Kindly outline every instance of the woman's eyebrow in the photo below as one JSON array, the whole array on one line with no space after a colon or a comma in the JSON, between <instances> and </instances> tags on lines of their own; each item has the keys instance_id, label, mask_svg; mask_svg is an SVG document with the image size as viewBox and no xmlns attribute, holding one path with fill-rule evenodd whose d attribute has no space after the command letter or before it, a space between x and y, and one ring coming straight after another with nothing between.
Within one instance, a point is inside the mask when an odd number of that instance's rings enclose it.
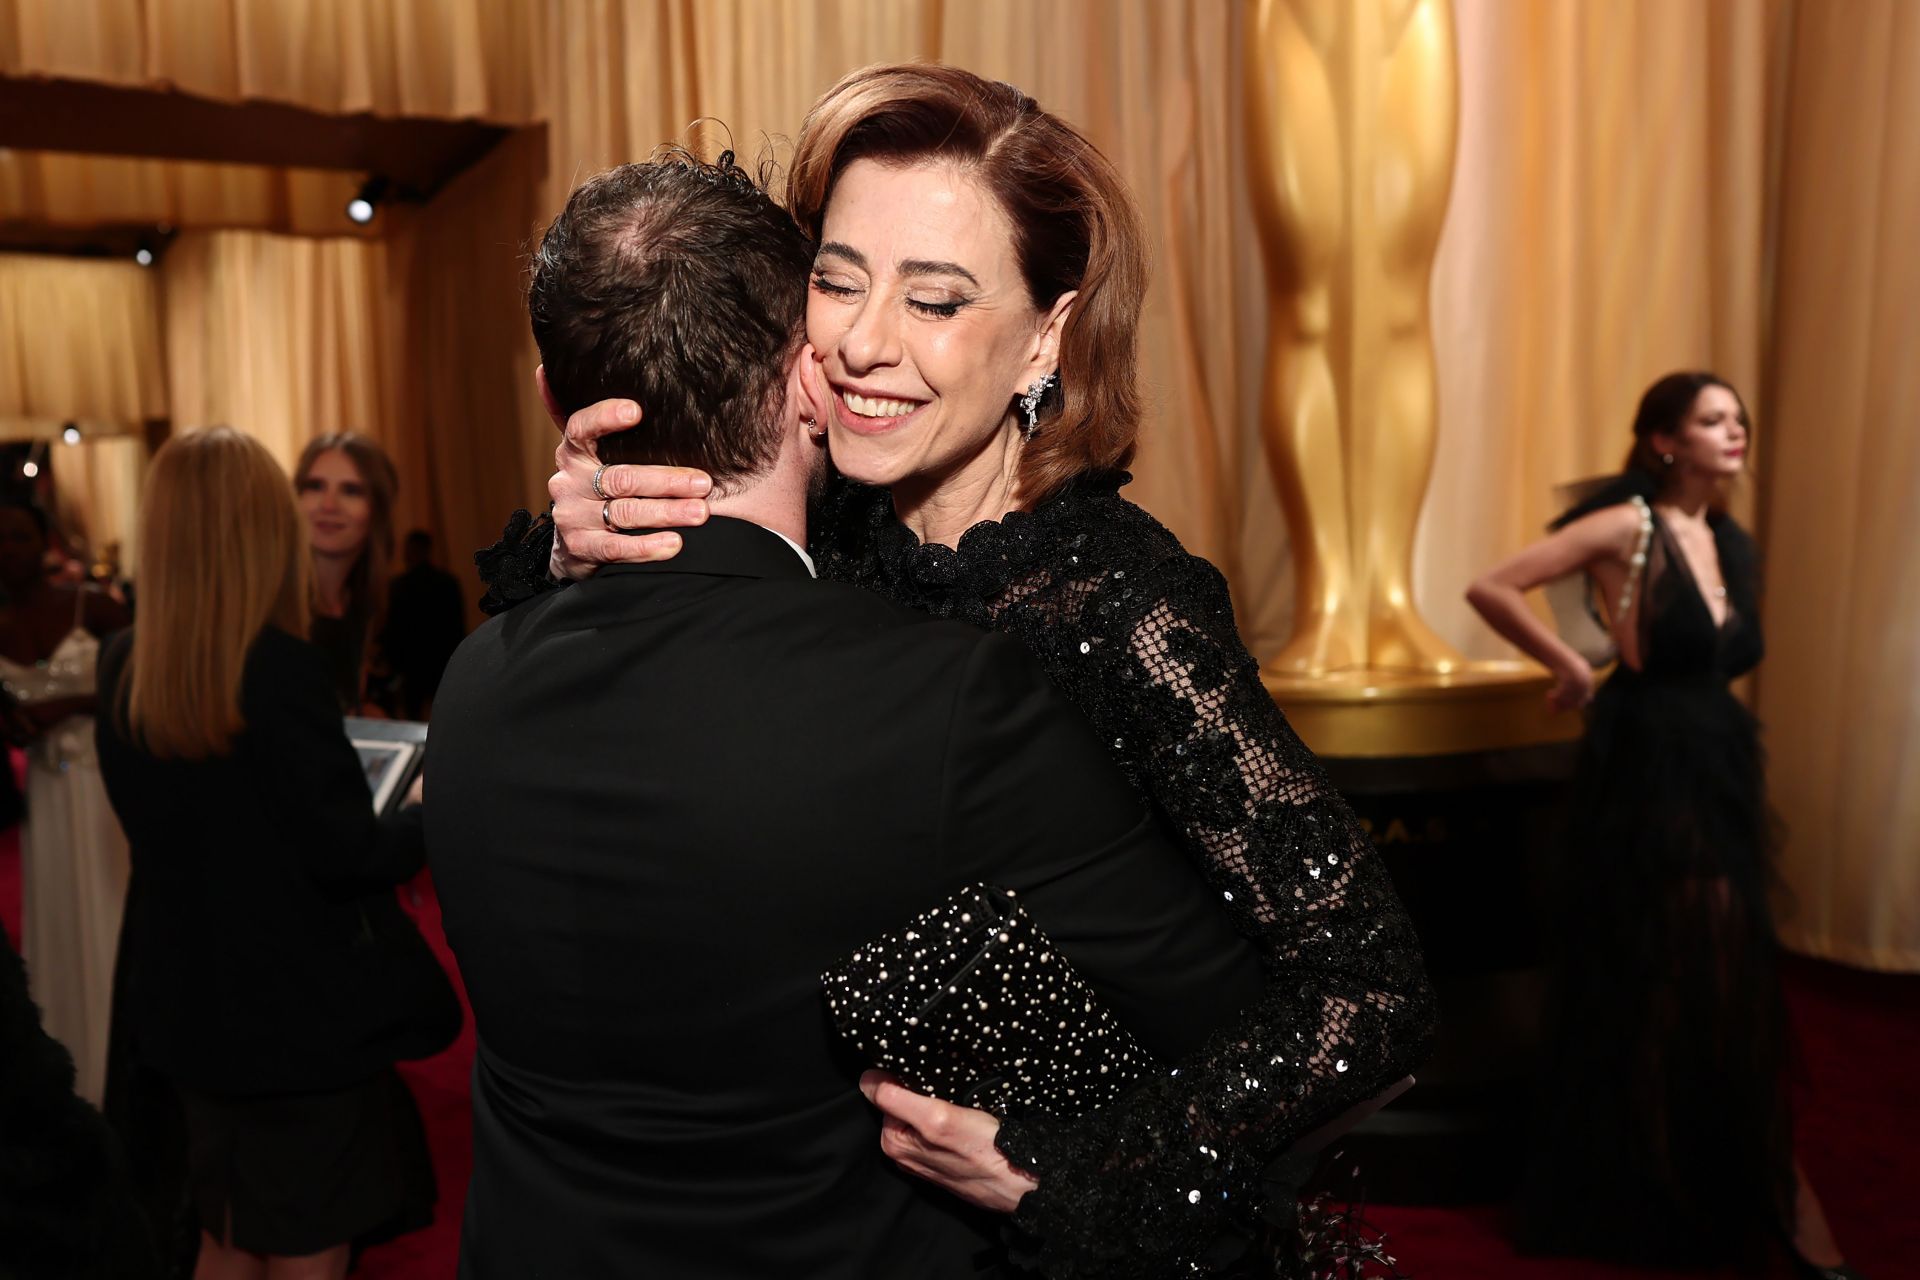
<instances>
[{"instance_id":1,"label":"woman's eyebrow","mask_svg":"<svg viewBox=\"0 0 1920 1280\"><path fill-rule=\"evenodd\" d=\"M948 261L917 259L909 259L900 263L899 271L904 276L953 275L964 279L978 287L980 282L973 273L959 264ZM871 271L865 254L845 243L829 241L819 245L816 252L819 257L832 256L862 270Z\"/></svg>"},{"instance_id":2,"label":"woman's eyebrow","mask_svg":"<svg viewBox=\"0 0 1920 1280\"><path fill-rule=\"evenodd\" d=\"M831 256L839 258L854 266L863 270L869 269L865 256L851 246L838 242L825 242L818 246L816 256Z\"/></svg>"},{"instance_id":3,"label":"woman's eyebrow","mask_svg":"<svg viewBox=\"0 0 1920 1280\"><path fill-rule=\"evenodd\" d=\"M900 265L901 275L910 276L941 275L958 275L978 287L979 281L971 272L957 263L942 261L913 259L904 261Z\"/></svg>"}]
</instances>

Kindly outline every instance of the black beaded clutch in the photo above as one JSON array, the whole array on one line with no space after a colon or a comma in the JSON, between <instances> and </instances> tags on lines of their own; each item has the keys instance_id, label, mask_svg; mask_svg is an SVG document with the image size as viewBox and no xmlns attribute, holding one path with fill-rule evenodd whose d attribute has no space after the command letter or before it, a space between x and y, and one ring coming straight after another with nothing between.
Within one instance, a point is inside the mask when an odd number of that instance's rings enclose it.
<instances>
[{"instance_id":1,"label":"black beaded clutch","mask_svg":"<svg viewBox=\"0 0 1920 1280\"><path fill-rule=\"evenodd\" d=\"M1116 1022L1027 914L1011 890L977 884L857 951L821 978L837 1029L872 1061L918 1092L1003 1115L1030 1110L1069 1116L1110 1104L1153 1066L1130 1033Z\"/></svg>"}]
</instances>

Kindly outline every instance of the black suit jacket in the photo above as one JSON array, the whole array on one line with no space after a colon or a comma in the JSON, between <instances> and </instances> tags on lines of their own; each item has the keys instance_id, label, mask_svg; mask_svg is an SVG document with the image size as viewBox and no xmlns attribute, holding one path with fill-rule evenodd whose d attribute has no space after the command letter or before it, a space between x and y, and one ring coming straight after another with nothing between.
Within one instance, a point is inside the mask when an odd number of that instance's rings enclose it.
<instances>
[{"instance_id":1,"label":"black suit jacket","mask_svg":"<svg viewBox=\"0 0 1920 1280\"><path fill-rule=\"evenodd\" d=\"M545 1277L954 1277L995 1274L995 1224L898 1172L879 1152L879 1119L855 1088L862 1064L831 1028L817 975L856 948L974 881L1010 886L1118 1016L1164 1059L1177 1057L1260 992L1259 969L1194 870L1161 839L1087 727L1012 640L908 613L853 587L812 581L794 552L764 528L719 517L686 533L682 554L665 564L617 567L492 620L466 641L449 667L437 703L429 765L428 855L476 1017L475 1162L463 1236L462 1275L470 1280Z\"/></svg>"},{"instance_id":2,"label":"black suit jacket","mask_svg":"<svg viewBox=\"0 0 1920 1280\"><path fill-rule=\"evenodd\" d=\"M392 889L422 865L424 844L418 810L376 820L365 774L347 737L327 661L319 648L270 626L263 630L248 654L240 697L245 726L228 753L195 762L156 758L122 733L117 720L134 632L124 632L105 647L100 665L99 755L108 796L130 842L132 871L120 964L136 1053L177 1082L206 1093L238 1095L347 1088L398 1060L430 1054L451 1039L461 1015L450 986L398 906Z\"/></svg>"}]
</instances>

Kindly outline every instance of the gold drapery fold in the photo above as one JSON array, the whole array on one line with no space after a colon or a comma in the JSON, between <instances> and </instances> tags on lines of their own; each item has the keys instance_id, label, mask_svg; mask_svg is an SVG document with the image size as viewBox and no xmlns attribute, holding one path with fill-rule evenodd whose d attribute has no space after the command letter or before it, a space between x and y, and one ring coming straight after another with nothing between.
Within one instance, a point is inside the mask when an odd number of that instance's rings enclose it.
<instances>
[{"instance_id":1,"label":"gold drapery fold","mask_svg":"<svg viewBox=\"0 0 1920 1280\"><path fill-rule=\"evenodd\" d=\"M1716 368L1762 411L1770 193L1768 120L1781 86L1770 53L1785 37L1783 0L1725 0L1679 5L1653 0L1570 6L1553 0L1456 0L1463 113L1453 198L1437 258L1433 294L1442 437L1416 556L1416 586L1429 622L1472 657L1511 653L1464 604L1464 589L1477 573L1535 537L1558 510L1555 486L1618 468L1628 450L1633 409L1642 390L1662 373L1685 367ZM1748 484L1740 514L1752 511Z\"/></svg>"},{"instance_id":2,"label":"gold drapery fold","mask_svg":"<svg viewBox=\"0 0 1920 1280\"><path fill-rule=\"evenodd\" d=\"M1795 16L1791 74L1793 101L1786 121L1773 375L1771 444L1765 618L1770 653L1759 682L1759 710L1768 727L1773 791L1789 829L1782 870L1791 894L1781 924L1789 945L1816 955L1877 968L1920 971L1920 647L1920 558L1913 553L1920 498L1920 206L1920 8L1900 0L1858 0L1847 4L1803 4Z\"/></svg>"},{"instance_id":3,"label":"gold drapery fold","mask_svg":"<svg viewBox=\"0 0 1920 1280\"><path fill-rule=\"evenodd\" d=\"M552 12L547 5L478 0L307 0L294 4L240 0L0 0L0 74L60 77L127 85L166 87L225 101L268 99L331 113L488 119L506 124L539 119L544 64L540 54Z\"/></svg>"},{"instance_id":4,"label":"gold drapery fold","mask_svg":"<svg viewBox=\"0 0 1920 1280\"><path fill-rule=\"evenodd\" d=\"M146 420L167 417L168 400L154 272L129 262L108 262L27 254L0 254L0 436L50 436L71 420L91 433L140 432Z\"/></svg>"},{"instance_id":5,"label":"gold drapery fold","mask_svg":"<svg viewBox=\"0 0 1920 1280\"><path fill-rule=\"evenodd\" d=\"M71 546L85 549L92 558L112 558L124 575L138 574L138 510L148 457L146 441L140 436L90 437L75 445L56 445L49 450L54 493L54 518Z\"/></svg>"},{"instance_id":6,"label":"gold drapery fold","mask_svg":"<svg viewBox=\"0 0 1920 1280\"><path fill-rule=\"evenodd\" d=\"M65 153L0 150L0 220L63 227L87 227L118 224L190 227L198 230L241 228L327 236L356 234L342 212L360 185L361 176L349 172Z\"/></svg>"},{"instance_id":7,"label":"gold drapery fold","mask_svg":"<svg viewBox=\"0 0 1920 1280\"><path fill-rule=\"evenodd\" d=\"M386 438L401 473L403 503L412 521L435 529L470 602L479 598L471 553L496 541L507 514L519 507L543 511L558 435L542 408L533 378L537 360L524 304L524 257L546 217L541 205L548 153L542 132L528 130L510 137L423 209L396 210L386 274L396 318L392 349L397 374L387 384L392 420L401 427Z\"/></svg>"},{"instance_id":8,"label":"gold drapery fold","mask_svg":"<svg viewBox=\"0 0 1920 1280\"><path fill-rule=\"evenodd\" d=\"M176 431L226 424L258 436L289 469L308 438L326 432L354 429L391 444L396 434L391 412L386 246L378 241L289 237L254 232L184 233L163 259L162 286L172 411Z\"/></svg>"}]
</instances>

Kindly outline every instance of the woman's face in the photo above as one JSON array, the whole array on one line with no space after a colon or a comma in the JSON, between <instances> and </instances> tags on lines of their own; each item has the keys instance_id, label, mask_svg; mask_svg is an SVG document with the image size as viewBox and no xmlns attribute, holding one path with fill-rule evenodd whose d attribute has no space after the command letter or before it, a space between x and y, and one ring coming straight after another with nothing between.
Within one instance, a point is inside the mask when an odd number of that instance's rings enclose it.
<instances>
[{"instance_id":1,"label":"woman's face","mask_svg":"<svg viewBox=\"0 0 1920 1280\"><path fill-rule=\"evenodd\" d=\"M825 213L809 294L807 329L827 385L829 445L837 468L854 480L888 487L910 478L937 485L978 466L996 466L1019 423L1013 400L1056 364L1058 333L1072 294L1044 313L1033 306L1017 260L1010 222L996 199L960 167L939 161L896 166L858 159L841 174Z\"/></svg>"},{"instance_id":2,"label":"woman's face","mask_svg":"<svg viewBox=\"0 0 1920 1280\"><path fill-rule=\"evenodd\" d=\"M367 544L372 516L372 502L369 488L349 455L337 449L319 453L298 485L297 494L300 508L308 523L313 551L319 555L346 558L357 557Z\"/></svg>"},{"instance_id":3,"label":"woman's face","mask_svg":"<svg viewBox=\"0 0 1920 1280\"><path fill-rule=\"evenodd\" d=\"M1656 435L1655 444L1663 452L1672 452L1674 472L1686 469L1718 479L1735 477L1744 471L1750 430L1739 400L1725 387L1710 384L1699 393L1677 433Z\"/></svg>"}]
</instances>

